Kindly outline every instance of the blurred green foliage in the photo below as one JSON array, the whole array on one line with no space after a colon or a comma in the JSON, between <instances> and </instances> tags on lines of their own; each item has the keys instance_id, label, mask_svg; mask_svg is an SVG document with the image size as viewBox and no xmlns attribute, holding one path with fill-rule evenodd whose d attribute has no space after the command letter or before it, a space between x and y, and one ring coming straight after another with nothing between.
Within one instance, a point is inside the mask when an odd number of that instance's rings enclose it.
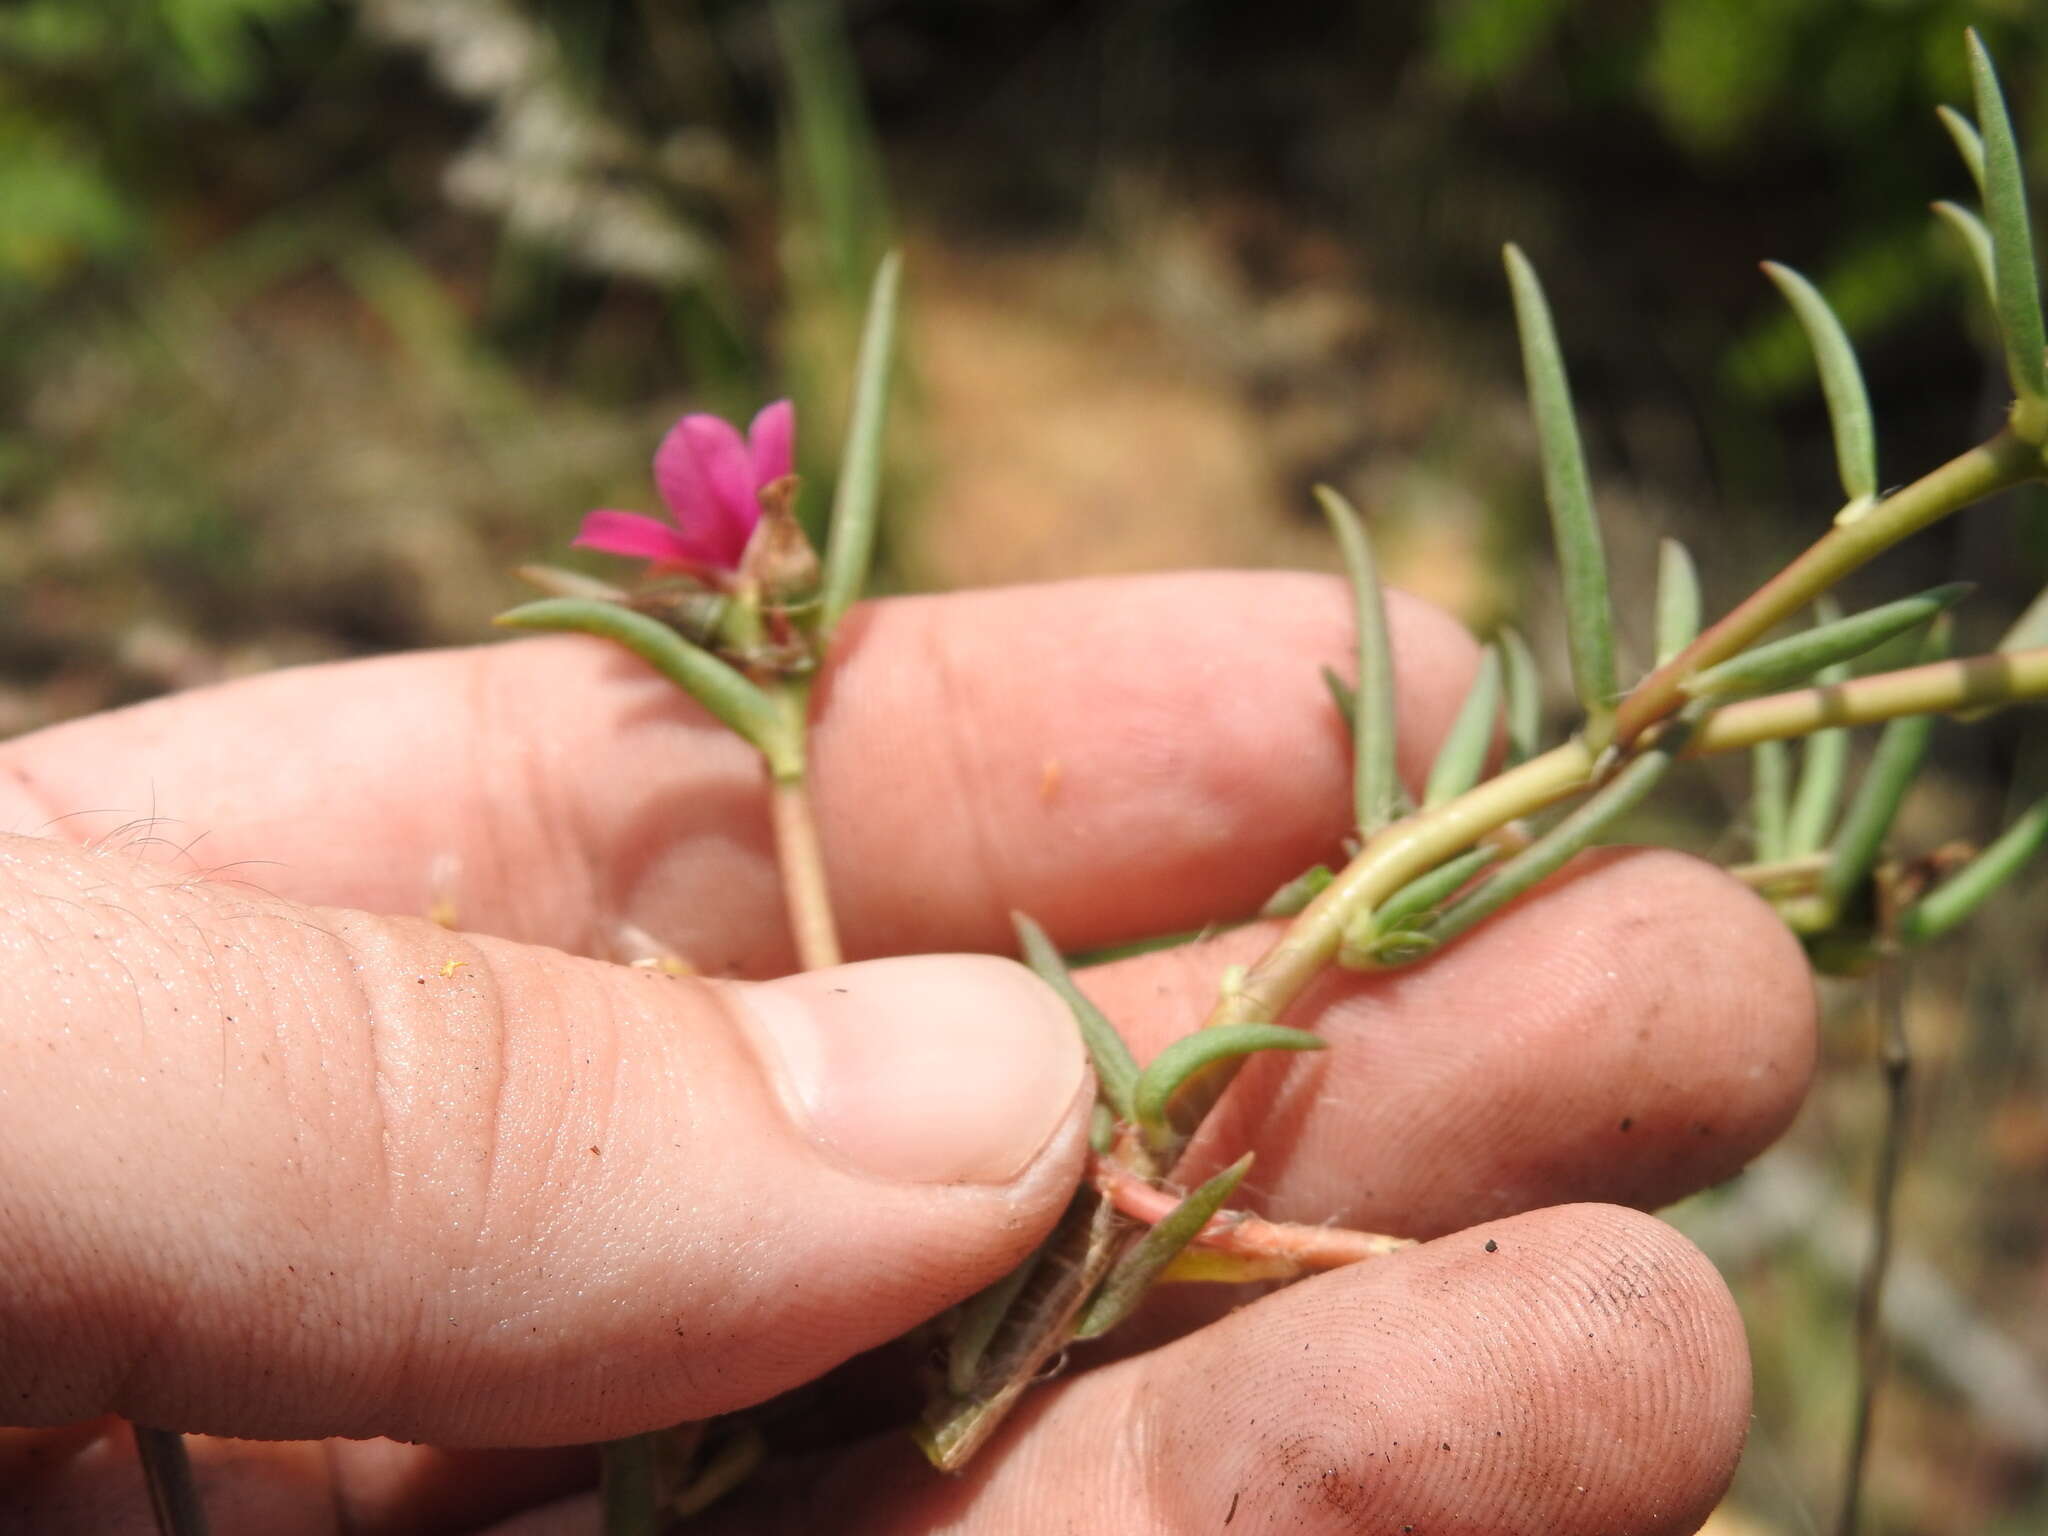
<instances>
[{"instance_id":1,"label":"blurred green foliage","mask_svg":"<svg viewBox=\"0 0 2048 1536\"><path fill-rule=\"evenodd\" d=\"M1866 158L1872 132L1888 133L1903 115L1922 111L1929 100L1968 100L1970 76L1956 40L1973 24L2002 59L2036 52L2048 35L2048 17L2023 0L1659 0L1644 4L1587 4L1580 0L1437 0L1431 15L1429 45L1434 62L1450 78L1473 90L1514 88L1551 69L1564 70L1575 111L1626 101L1648 106L1676 142L1703 159L1726 159L1762 149L1796 155L1810 142L1844 146Z\"/></svg>"},{"instance_id":2,"label":"blurred green foliage","mask_svg":"<svg viewBox=\"0 0 2048 1536\"><path fill-rule=\"evenodd\" d=\"M1967 187L1957 164L1930 181L1945 149L1932 134L1901 135L1901 125L1924 122L1931 102L1969 103L1969 74L1957 38L1974 24L2015 80L2030 80L2048 47L2048 10L2021 0L1664 0L1638 5L1587 4L1566 0L1436 0L1427 42L1433 63L1458 90L1477 97L1544 92L1575 116L1647 114L1698 176L1712 180L1800 167L1826 184L1825 205L1835 224L1814 272L1852 335L1866 339L1950 290L1962 255L1930 232L1922 213L1928 186ZM1790 317L1774 315L1736 337L1723 359L1724 383L1771 401L1810 387L1811 359ZM2039 94L2015 101L2016 115L2031 133L2036 164L2048 143L2048 114L2035 109Z\"/></svg>"},{"instance_id":3,"label":"blurred green foliage","mask_svg":"<svg viewBox=\"0 0 2048 1536\"><path fill-rule=\"evenodd\" d=\"M22 0L0 12L0 304L50 288L87 260L132 253L150 209L157 137L183 116L228 111L262 88L275 59L273 47L293 27L333 8L325 0Z\"/></svg>"}]
</instances>

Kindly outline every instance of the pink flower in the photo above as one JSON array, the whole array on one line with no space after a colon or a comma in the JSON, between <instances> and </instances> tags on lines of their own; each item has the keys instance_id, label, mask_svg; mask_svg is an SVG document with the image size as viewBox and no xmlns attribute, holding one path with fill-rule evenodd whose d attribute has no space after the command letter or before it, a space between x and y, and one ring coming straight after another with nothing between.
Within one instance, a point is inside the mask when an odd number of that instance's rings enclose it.
<instances>
[{"instance_id":1,"label":"pink flower","mask_svg":"<svg viewBox=\"0 0 2048 1536\"><path fill-rule=\"evenodd\" d=\"M762 514L760 489L793 473L793 406L786 398L766 406L754 418L745 441L733 425L710 414L685 415L665 436L653 460L654 481L673 523L630 511L600 510L587 513L572 545L670 565L735 571Z\"/></svg>"}]
</instances>

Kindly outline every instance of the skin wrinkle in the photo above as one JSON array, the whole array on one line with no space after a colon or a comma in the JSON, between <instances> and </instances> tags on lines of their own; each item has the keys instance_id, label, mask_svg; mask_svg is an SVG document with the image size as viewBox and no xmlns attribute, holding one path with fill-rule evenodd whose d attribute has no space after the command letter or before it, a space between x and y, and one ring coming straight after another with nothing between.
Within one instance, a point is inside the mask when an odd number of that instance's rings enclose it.
<instances>
[{"instance_id":1,"label":"skin wrinkle","mask_svg":"<svg viewBox=\"0 0 2048 1536\"><path fill-rule=\"evenodd\" d=\"M319 1176L323 1160L309 1138L310 1127L333 1127L339 1119L334 1082L345 1064L335 1058L330 1031L316 1027L292 1031L289 1020L317 1018L313 995L307 988L313 965L265 966L256 948L239 945L247 968L260 981L266 994L254 1012L267 1026L269 1050L255 1050L256 1063L244 1071L266 1068L282 1090L293 1161L290 1166L293 1185L318 1201L327 1197ZM321 1342L312 1349L317 1372L332 1378L334 1364L324 1357L332 1331L344 1328L341 1314L328 1310L348 1303L339 1286L323 1287L318 1281L329 1257L311 1251L312 1226L302 1215L295 1221L303 1242L296 1246L297 1267L294 1280L300 1299L292 1322L297 1331ZM337 939L332 930L309 919L294 919L277 907L249 911L251 922L281 926L285 946L329 945ZM337 1272L328 1270L325 1278L337 1280Z\"/></svg>"},{"instance_id":2,"label":"skin wrinkle","mask_svg":"<svg viewBox=\"0 0 2048 1536\"><path fill-rule=\"evenodd\" d=\"M339 1176L351 1191L370 1188L372 1210L389 1211L396 1186L388 1160L389 1130L372 1024L366 1035L367 1058L346 1048L348 1039L330 1021L343 1011L322 1009L325 984L335 971L333 956L349 957L349 943L336 925L310 920L294 922L282 912L254 913L286 924L285 942L298 952L299 962L282 967L263 962L281 952L281 946L248 957L272 992L265 1013L278 1076L289 1105L285 1118L296 1163L293 1180L317 1201L332 1200L331 1182ZM359 1266L349 1255L312 1249L313 1226L301 1216L296 1222L301 1240L288 1250L297 1255L291 1281L301 1295L295 1326L314 1340L321 1380L333 1391L350 1356L344 1338L331 1354L326 1347L335 1334L360 1334L366 1315ZM377 1114L367 1130L342 1107L358 1100L344 1085L362 1075L373 1086L366 1098ZM367 1371L361 1374L357 1395L341 1412L345 1419L368 1412ZM352 963L342 966L349 987L367 1008L367 994ZM364 1144L375 1143L376 1156L363 1158ZM310 1127L321 1128L318 1142L308 1141ZM340 1167L334 1166L334 1152L326 1149L341 1148Z\"/></svg>"},{"instance_id":3,"label":"skin wrinkle","mask_svg":"<svg viewBox=\"0 0 2048 1536\"><path fill-rule=\"evenodd\" d=\"M457 1134L458 1143L478 1146L477 1171L448 1205L462 1217L462 1241L448 1251L447 1291L453 1309L472 1319L462 1341L472 1345L478 1391L503 1392L519 1371L508 1356L493 1361L486 1347L495 1332L517 1337L517 1320L532 1316L528 1331L546 1327L547 1309L523 1306L526 1290L544 1277L520 1265L488 1264L480 1257L496 1245L515 1255L550 1251L553 1233L573 1219L590 1205L591 1182L606 1172L586 1148L614 1141L608 1123L611 1094L593 1106L588 1089L614 1081L620 1069L611 994L601 989L582 1000L584 1018L565 1026L561 1000L545 974L511 1005L496 980L495 943L485 940L465 949L472 962L445 979L428 971L429 997L445 992L455 1005L447 1010L451 1038L435 1046L446 1059L475 1060L475 1073L458 1081L460 1113L480 1134ZM606 1039L594 1048L614 1061L612 1072L580 1072L573 1060L595 1034ZM537 1154L522 1160L506 1153L522 1146L519 1124L546 1126ZM470 1013L498 1021L481 1039L459 1027ZM557 1203L565 1209L554 1223L545 1214ZM429 1331L446 1327L430 1313ZM559 1203L546 1198L549 1191L565 1192ZM525 1232L526 1247L512 1234Z\"/></svg>"},{"instance_id":4,"label":"skin wrinkle","mask_svg":"<svg viewBox=\"0 0 2048 1536\"><path fill-rule=\"evenodd\" d=\"M44 793L36 777L28 768L16 763L0 763L0 791L10 791L0 801L0 831L31 835L44 835L52 828L57 816L54 803Z\"/></svg>"},{"instance_id":5,"label":"skin wrinkle","mask_svg":"<svg viewBox=\"0 0 2048 1536\"><path fill-rule=\"evenodd\" d=\"M486 1268L482 1258L496 1237L507 1158L502 1155L508 1143L506 1086L513 1070L508 1056L520 1034L505 1012L495 965L487 949L451 932L445 966L461 961L447 981L460 984L465 997L473 1000L480 1014L505 1021L482 1048L473 1047L472 1075L466 1085L478 1098L474 1117L482 1123L480 1183L473 1193L474 1214L458 1261L451 1254L451 1268L455 1276L476 1277ZM488 1278L481 1283L486 1291L498 1283Z\"/></svg>"},{"instance_id":6,"label":"skin wrinkle","mask_svg":"<svg viewBox=\"0 0 2048 1536\"><path fill-rule=\"evenodd\" d=\"M370 1090L366 1099L372 1110L378 1156L373 1167L380 1191L377 1207L388 1218L399 1209L407 1193L407 1180L398 1165L393 1130L394 1108L403 1101L393 1084L393 1067L386 1044L389 1026L384 1010L377 1007L363 975L356 944L338 930L334 936L344 962L340 974L356 1007L350 1011L364 1020L365 1074ZM380 1373L400 1380L411 1374L424 1339L426 1300L422 1294L413 1296L407 1316L390 1316L389 1351ZM333 1080L323 1071L322 1082Z\"/></svg>"}]
</instances>

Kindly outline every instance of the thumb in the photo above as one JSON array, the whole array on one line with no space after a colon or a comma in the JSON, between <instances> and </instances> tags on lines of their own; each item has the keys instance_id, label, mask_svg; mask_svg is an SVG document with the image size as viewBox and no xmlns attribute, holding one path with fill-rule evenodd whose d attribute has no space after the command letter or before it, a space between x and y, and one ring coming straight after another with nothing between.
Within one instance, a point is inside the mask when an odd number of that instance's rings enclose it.
<instances>
[{"instance_id":1,"label":"thumb","mask_svg":"<svg viewBox=\"0 0 2048 1536\"><path fill-rule=\"evenodd\" d=\"M1059 1000L1019 966L980 956L889 959L760 984L703 983L402 921L290 904L229 886L165 881L162 869L37 840L0 837L0 1033L0 1402L13 1423L56 1423L108 1411L177 1429L266 1438L385 1435L454 1445L592 1441L725 1411L769 1397L915 1325L1018 1263L1055 1220L1078 1178L1088 1100L1082 1048Z\"/></svg>"}]
</instances>

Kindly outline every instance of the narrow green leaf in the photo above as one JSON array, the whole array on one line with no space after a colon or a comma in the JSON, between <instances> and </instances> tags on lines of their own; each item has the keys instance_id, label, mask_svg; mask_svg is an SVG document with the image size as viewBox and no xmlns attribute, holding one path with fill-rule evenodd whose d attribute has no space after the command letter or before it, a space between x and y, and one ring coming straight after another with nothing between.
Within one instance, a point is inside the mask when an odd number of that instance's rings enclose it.
<instances>
[{"instance_id":1,"label":"narrow green leaf","mask_svg":"<svg viewBox=\"0 0 2048 1536\"><path fill-rule=\"evenodd\" d=\"M656 619L610 602L567 597L538 600L500 614L492 622L505 628L590 634L624 646L701 704L717 718L761 751L778 780L802 777L802 743L794 737L770 696L717 656L687 640Z\"/></svg>"},{"instance_id":2,"label":"narrow green leaf","mask_svg":"<svg viewBox=\"0 0 2048 1536\"><path fill-rule=\"evenodd\" d=\"M1454 857L1397 890L1367 916L1364 948L1371 950L1374 944L1411 926L1464 886L1472 877L1501 857L1501 849L1483 845Z\"/></svg>"},{"instance_id":3,"label":"narrow green leaf","mask_svg":"<svg viewBox=\"0 0 2048 1536\"><path fill-rule=\"evenodd\" d=\"M1683 691L1693 698L1724 699L1737 695L1773 692L1806 681L1823 668L1846 661L1935 618L1973 590L1970 583L1951 583L1759 646L1684 680Z\"/></svg>"},{"instance_id":4,"label":"narrow green leaf","mask_svg":"<svg viewBox=\"0 0 2048 1536\"><path fill-rule=\"evenodd\" d=\"M1805 332L1814 355L1830 417L1842 488L1848 502L1868 504L1876 499L1879 488L1873 418L1868 395L1852 345L1842 325L1820 292L1797 271L1774 262L1763 262L1762 269L1788 301Z\"/></svg>"},{"instance_id":5,"label":"narrow green leaf","mask_svg":"<svg viewBox=\"0 0 2048 1536\"><path fill-rule=\"evenodd\" d=\"M1752 747L1752 813L1756 856L1759 862L1774 863L1787 858L1791 790L1789 753L1784 741L1767 741Z\"/></svg>"},{"instance_id":6,"label":"narrow green leaf","mask_svg":"<svg viewBox=\"0 0 2048 1536\"><path fill-rule=\"evenodd\" d=\"M1322 678L1347 731L1355 741L1357 733L1357 690L1343 680L1334 669L1324 664L1320 670Z\"/></svg>"},{"instance_id":7,"label":"narrow green leaf","mask_svg":"<svg viewBox=\"0 0 2048 1536\"><path fill-rule=\"evenodd\" d=\"M965 1397L974 1387L988 1348L1011 1307L1048 1251L1049 1239L1003 1277L962 1303L946 1351L948 1391Z\"/></svg>"},{"instance_id":8,"label":"narrow green leaf","mask_svg":"<svg viewBox=\"0 0 2048 1536\"><path fill-rule=\"evenodd\" d=\"M1995 315L1997 303L1995 264L1991 233L1975 213L1957 204L1945 200L1932 203L1932 210L1956 231L1968 252L1979 275L1986 300Z\"/></svg>"},{"instance_id":9,"label":"narrow green leaf","mask_svg":"<svg viewBox=\"0 0 2048 1536\"><path fill-rule=\"evenodd\" d=\"M1333 881L1335 875L1327 865L1317 864L1284 885L1261 907L1259 916L1267 918L1290 917L1301 911Z\"/></svg>"},{"instance_id":10,"label":"narrow green leaf","mask_svg":"<svg viewBox=\"0 0 2048 1536\"><path fill-rule=\"evenodd\" d=\"M1429 776L1424 801L1425 807L1433 807L1461 795L1479 781L1499 723L1502 688L1502 663L1499 651L1489 646L1484 652L1474 681L1438 752Z\"/></svg>"},{"instance_id":11,"label":"narrow green leaf","mask_svg":"<svg viewBox=\"0 0 2048 1536\"><path fill-rule=\"evenodd\" d=\"M1397 770L1396 705L1391 647L1388 635L1383 595L1364 523L1346 499L1329 486L1318 486L1314 492L1336 536L1349 580L1355 619L1358 683L1353 698L1354 814L1360 834L1368 838L1401 815L1403 797Z\"/></svg>"},{"instance_id":12,"label":"narrow green leaf","mask_svg":"<svg viewBox=\"0 0 2048 1536\"><path fill-rule=\"evenodd\" d=\"M1983 141L1986 215L1993 242L1997 311L2014 391L2023 401L2038 402L2048 399L2048 359L2023 173L2015 138L1993 63L1974 28L1966 32L1975 97L1976 117Z\"/></svg>"},{"instance_id":13,"label":"narrow green leaf","mask_svg":"<svg viewBox=\"0 0 2048 1536\"><path fill-rule=\"evenodd\" d=\"M1136 1063L1117 1029L1075 984L1061 955L1040 926L1023 913L1011 913L1026 964L1061 996L1074 1016L1095 1070L1099 1095L1125 1121L1133 1120L1133 1093L1140 1077Z\"/></svg>"},{"instance_id":14,"label":"narrow green leaf","mask_svg":"<svg viewBox=\"0 0 2048 1536\"><path fill-rule=\"evenodd\" d=\"M1536 755L1540 749L1542 704L1540 680L1533 655L1525 639L1513 627L1502 627L1497 636L1504 662L1505 706L1507 738L1507 766L1514 766Z\"/></svg>"},{"instance_id":15,"label":"narrow green leaf","mask_svg":"<svg viewBox=\"0 0 2048 1536\"><path fill-rule=\"evenodd\" d=\"M1899 924L1900 935L1908 944L1925 944L1940 939L1976 912L1983 902L2014 877L2048 842L2048 796L2034 803L1974 859L1902 915Z\"/></svg>"},{"instance_id":16,"label":"narrow green leaf","mask_svg":"<svg viewBox=\"0 0 2048 1536\"><path fill-rule=\"evenodd\" d=\"M1833 918L1839 918L1875 866L1887 835L1925 759L1936 721L1930 714L1895 718L1884 727L1862 779L1848 805L1830 849L1819 887L1822 909ZM1948 654L1947 624L1938 624L1923 643L1918 661L1938 661Z\"/></svg>"},{"instance_id":17,"label":"narrow green leaf","mask_svg":"<svg viewBox=\"0 0 2048 1536\"><path fill-rule=\"evenodd\" d=\"M1818 852L1827 842L1841 807L1841 797L1847 774L1850 738L1845 728L1831 728L1811 733L1802 743L1800 772L1787 825L1785 858L1800 858ZM1817 680L1824 685L1846 678L1846 669L1833 679L1824 674Z\"/></svg>"},{"instance_id":18,"label":"narrow green leaf","mask_svg":"<svg viewBox=\"0 0 2048 1536\"><path fill-rule=\"evenodd\" d=\"M881 261L874 276L857 363L847 435L842 455L822 571L820 634L827 639L846 610L860 597L868 576L876 534L890 375L893 358L901 267L900 253L891 252Z\"/></svg>"},{"instance_id":19,"label":"narrow green leaf","mask_svg":"<svg viewBox=\"0 0 2048 1536\"><path fill-rule=\"evenodd\" d=\"M1825 847L1841 810L1841 798L1847 775L1850 745L1848 729L1837 727L1813 732L1800 742L1800 770L1787 822L1785 858L1803 858ZM1839 602L1831 593L1823 593L1813 604L1816 628L1838 621L1842 617ZM1845 663L1818 671L1812 682L1818 687L1831 687L1848 681L1852 674Z\"/></svg>"},{"instance_id":20,"label":"narrow green leaf","mask_svg":"<svg viewBox=\"0 0 2048 1536\"><path fill-rule=\"evenodd\" d=\"M1248 1153L1191 1192L1120 1259L1083 1310L1074 1330L1075 1339L1099 1337L1127 1319L1136 1309L1144 1295L1177 1254L1187 1247L1223 1206L1251 1168L1254 1154Z\"/></svg>"},{"instance_id":21,"label":"narrow green leaf","mask_svg":"<svg viewBox=\"0 0 2048 1536\"><path fill-rule=\"evenodd\" d=\"M1656 661L1660 666L1683 650L1699 633L1702 604L1696 567L1686 547L1676 539L1666 537L1660 541L1659 566L1655 605Z\"/></svg>"},{"instance_id":22,"label":"narrow green leaf","mask_svg":"<svg viewBox=\"0 0 2048 1536\"><path fill-rule=\"evenodd\" d=\"M1593 844L1614 822L1639 805L1669 768L1679 741L1673 741L1663 750L1645 752L1624 766L1611 780L1468 895L1452 904L1440 917L1419 927L1416 938L1433 949L1464 933L1562 867L1570 859Z\"/></svg>"},{"instance_id":23,"label":"narrow green leaf","mask_svg":"<svg viewBox=\"0 0 2048 1536\"><path fill-rule=\"evenodd\" d=\"M1504 253L1513 296L1530 399L1536 424L1547 499L1562 576L1568 636L1575 686L1587 717L1586 740L1596 750L1606 744L1618 689L1611 610L1606 565L1562 354L1537 274L1518 247L1510 243Z\"/></svg>"},{"instance_id":24,"label":"narrow green leaf","mask_svg":"<svg viewBox=\"0 0 2048 1536\"><path fill-rule=\"evenodd\" d=\"M1264 1023L1250 1023L1199 1029L1172 1042L1147 1065L1137 1079L1132 1098L1132 1119L1148 1136L1163 1141L1168 1135L1190 1129L1173 1123L1172 1099L1191 1076L1218 1062L1268 1050L1308 1051L1325 1049L1327 1042L1312 1032Z\"/></svg>"},{"instance_id":25,"label":"narrow green leaf","mask_svg":"<svg viewBox=\"0 0 2048 1536\"><path fill-rule=\"evenodd\" d=\"M1937 116L1949 134L1958 153L1972 177L1980 196L1984 195L1986 186L1984 145L1976 127L1965 115L1944 104L1936 107Z\"/></svg>"},{"instance_id":26,"label":"narrow green leaf","mask_svg":"<svg viewBox=\"0 0 2048 1536\"><path fill-rule=\"evenodd\" d=\"M1114 1148L1118 1123L1117 1113L1098 1098L1091 1110L1089 1133L1090 1148L1096 1153L1106 1155Z\"/></svg>"}]
</instances>

